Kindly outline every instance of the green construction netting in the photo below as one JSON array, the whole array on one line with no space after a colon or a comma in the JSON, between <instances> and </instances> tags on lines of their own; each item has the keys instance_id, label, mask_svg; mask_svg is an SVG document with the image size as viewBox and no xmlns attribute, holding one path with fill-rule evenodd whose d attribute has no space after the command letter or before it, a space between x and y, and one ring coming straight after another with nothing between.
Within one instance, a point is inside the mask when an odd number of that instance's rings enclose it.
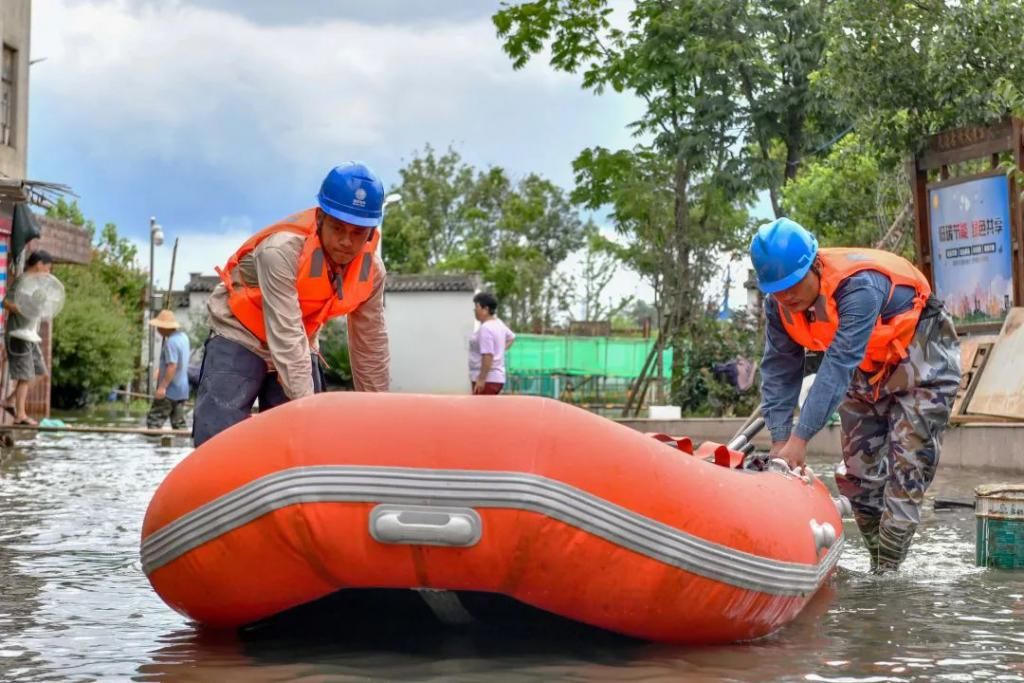
<instances>
[{"instance_id":1,"label":"green construction netting","mask_svg":"<svg viewBox=\"0 0 1024 683\"><path fill-rule=\"evenodd\" d=\"M506 356L506 371L515 375L536 375L555 374L633 378L638 376L653 345L653 339L640 339L609 337L577 337L519 334ZM668 347L663 354L664 378L671 376L672 350Z\"/></svg>"}]
</instances>

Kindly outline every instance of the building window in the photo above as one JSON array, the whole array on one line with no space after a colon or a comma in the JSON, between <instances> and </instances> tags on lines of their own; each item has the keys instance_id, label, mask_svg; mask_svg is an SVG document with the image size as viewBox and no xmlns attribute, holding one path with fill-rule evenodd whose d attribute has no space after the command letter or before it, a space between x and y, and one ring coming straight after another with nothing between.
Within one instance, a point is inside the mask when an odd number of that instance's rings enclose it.
<instances>
[{"instance_id":1,"label":"building window","mask_svg":"<svg viewBox=\"0 0 1024 683\"><path fill-rule=\"evenodd\" d=\"M0 71L0 145L13 146L15 141L15 128L16 94L15 90L18 61L18 51L4 44L2 59L2 71Z\"/></svg>"}]
</instances>

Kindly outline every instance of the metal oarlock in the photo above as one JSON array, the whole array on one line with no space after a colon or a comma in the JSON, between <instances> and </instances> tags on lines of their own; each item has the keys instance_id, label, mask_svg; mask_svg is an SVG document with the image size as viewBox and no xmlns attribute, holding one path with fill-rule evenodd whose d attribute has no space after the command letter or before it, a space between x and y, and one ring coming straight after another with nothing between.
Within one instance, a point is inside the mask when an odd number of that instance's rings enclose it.
<instances>
[{"instance_id":1,"label":"metal oarlock","mask_svg":"<svg viewBox=\"0 0 1024 683\"><path fill-rule=\"evenodd\" d=\"M743 450L765 426L765 421L763 417L757 417L751 422L726 445L732 450Z\"/></svg>"}]
</instances>

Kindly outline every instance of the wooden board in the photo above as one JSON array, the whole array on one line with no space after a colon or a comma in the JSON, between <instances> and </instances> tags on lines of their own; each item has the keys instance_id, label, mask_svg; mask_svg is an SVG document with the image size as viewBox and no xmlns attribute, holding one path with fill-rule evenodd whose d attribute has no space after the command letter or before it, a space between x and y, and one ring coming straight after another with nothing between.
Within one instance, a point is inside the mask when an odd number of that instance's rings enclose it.
<instances>
[{"instance_id":1,"label":"wooden board","mask_svg":"<svg viewBox=\"0 0 1024 683\"><path fill-rule=\"evenodd\" d=\"M972 394L967 402L967 414L984 415L1024 420L1024 364L1021 360L1024 356L1024 308L1017 307L1010 310L997 340L989 354Z\"/></svg>"},{"instance_id":2,"label":"wooden board","mask_svg":"<svg viewBox=\"0 0 1024 683\"><path fill-rule=\"evenodd\" d=\"M969 337L961 340L961 382L952 408L950 421L956 424L976 421L980 419L1004 419L968 415L966 411L967 406L976 388L997 336L987 336Z\"/></svg>"},{"instance_id":3,"label":"wooden board","mask_svg":"<svg viewBox=\"0 0 1024 683\"><path fill-rule=\"evenodd\" d=\"M998 334L988 334L984 335L973 335L962 337L960 340L961 370L965 376L970 370L974 362L977 350L981 346L987 346L991 347L998 339Z\"/></svg>"},{"instance_id":4,"label":"wooden board","mask_svg":"<svg viewBox=\"0 0 1024 683\"><path fill-rule=\"evenodd\" d=\"M187 430L159 429L152 429L141 427L119 427L78 425L54 426L41 426L5 424L0 426L0 432L22 431L29 432L41 432L56 433L63 432L86 433L131 434L150 436L168 436L191 437L191 432Z\"/></svg>"}]
</instances>

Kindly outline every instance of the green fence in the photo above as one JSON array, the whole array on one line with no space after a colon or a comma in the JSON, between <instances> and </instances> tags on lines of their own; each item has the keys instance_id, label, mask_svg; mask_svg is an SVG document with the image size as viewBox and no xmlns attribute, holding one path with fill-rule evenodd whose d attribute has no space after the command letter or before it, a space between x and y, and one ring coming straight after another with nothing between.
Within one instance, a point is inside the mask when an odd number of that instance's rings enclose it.
<instances>
[{"instance_id":1,"label":"green fence","mask_svg":"<svg viewBox=\"0 0 1024 683\"><path fill-rule=\"evenodd\" d=\"M654 343L653 339L639 339L616 337L578 337L520 334L506 356L506 370L510 375L531 376L555 375L596 376L614 378L634 378L638 376ZM666 348L663 353L663 376L668 379L671 375L672 357L672 348Z\"/></svg>"}]
</instances>

